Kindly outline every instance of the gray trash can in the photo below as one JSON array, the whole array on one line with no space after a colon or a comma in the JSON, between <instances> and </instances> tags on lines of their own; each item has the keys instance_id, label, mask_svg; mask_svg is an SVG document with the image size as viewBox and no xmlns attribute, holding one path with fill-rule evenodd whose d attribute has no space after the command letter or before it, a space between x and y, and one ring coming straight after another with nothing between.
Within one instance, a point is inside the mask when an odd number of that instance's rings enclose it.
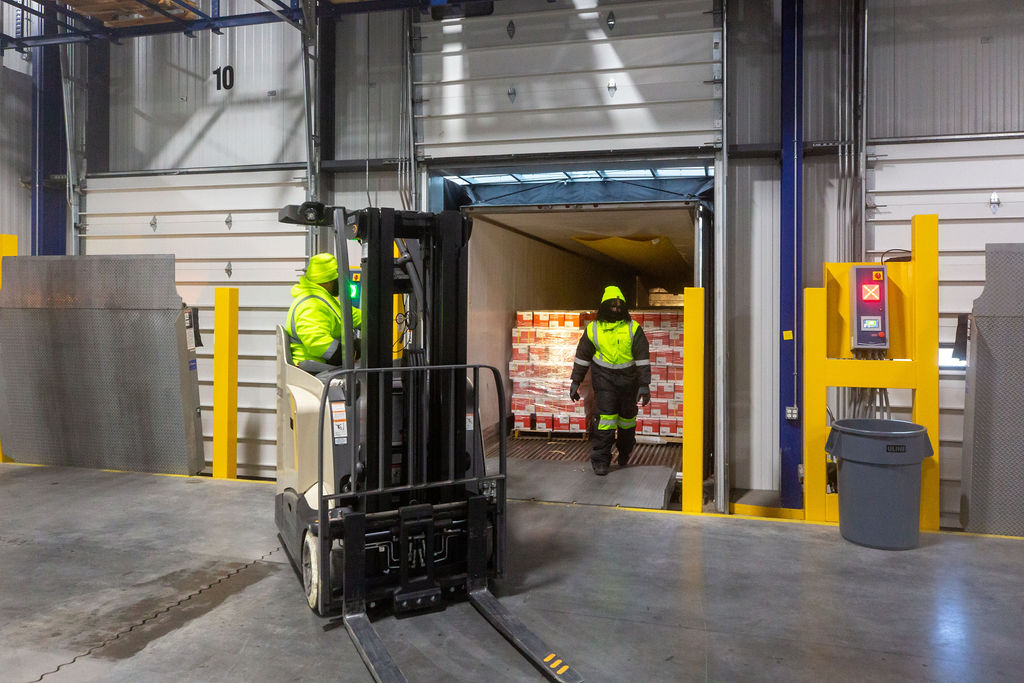
<instances>
[{"instance_id":1,"label":"gray trash can","mask_svg":"<svg viewBox=\"0 0 1024 683\"><path fill-rule=\"evenodd\" d=\"M834 422L826 446L826 452L837 458L840 531L844 538L856 544L879 549L898 550L915 548L919 542L921 462L933 453L925 427L906 421L874 419L845 419Z\"/></svg>"}]
</instances>

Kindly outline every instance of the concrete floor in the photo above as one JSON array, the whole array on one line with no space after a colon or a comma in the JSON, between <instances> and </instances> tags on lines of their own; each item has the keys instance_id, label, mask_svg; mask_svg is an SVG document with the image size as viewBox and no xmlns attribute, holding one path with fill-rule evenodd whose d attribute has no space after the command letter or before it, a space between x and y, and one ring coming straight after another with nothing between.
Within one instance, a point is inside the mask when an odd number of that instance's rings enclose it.
<instances>
[{"instance_id":1,"label":"concrete floor","mask_svg":"<svg viewBox=\"0 0 1024 683\"><path fill-rule=\"evenodd\" d=\"M918 550L902 552L874 551L845 542L833 526L625 511L599 507L515 502L510 505L512 575L495 589L506 605L558 649L589 681L1022 680L1024 659L1024 541L926 533ZM275 537L271 485L0 464L0 681L190 681L371 680L343 629L326 631L304 604L299 583ZM375 625L411 681L533 681L540 677L465 603L445 612L402 620L383 618Z\"/></svg>"}]
</instances>

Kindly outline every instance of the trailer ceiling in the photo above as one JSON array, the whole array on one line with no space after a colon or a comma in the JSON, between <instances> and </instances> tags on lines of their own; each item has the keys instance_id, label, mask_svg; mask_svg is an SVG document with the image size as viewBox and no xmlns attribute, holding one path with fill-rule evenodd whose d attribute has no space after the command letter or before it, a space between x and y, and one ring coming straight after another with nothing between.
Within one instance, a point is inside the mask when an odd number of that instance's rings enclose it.
<instances>
[{"instance_id":1,"label":"trailer ceiling","mask_svg":"<svg viewBox=\"0 0 1024 683\"><path fill-rule=\"evenodd\" d=\"M637 272L647 288L663 288L675 293L681 293L682 286L691 286L695 251L694 226L697 205L693 202L633 204L616 203L579 205L495 206L464 207L464 211L476 221L484 221L594 260L627 267Z\"/></svg>"}]
</instances>

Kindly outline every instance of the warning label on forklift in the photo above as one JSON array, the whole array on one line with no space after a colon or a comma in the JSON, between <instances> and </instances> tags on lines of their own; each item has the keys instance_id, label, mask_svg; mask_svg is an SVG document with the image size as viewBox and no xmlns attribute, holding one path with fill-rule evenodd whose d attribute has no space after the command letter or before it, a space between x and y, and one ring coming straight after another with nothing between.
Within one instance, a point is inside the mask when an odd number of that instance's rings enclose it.
<instances>
[{"instance_id":1,"label":"warning label on forklift","mask_svg":"<svg viewBox=\"0 0 1024 683\"><path fill-rule=\"evenodd\" d=\"M466 431L473 431L474 427L474 417L473 413L466 413Z\"/></svg>"},{"instance_id":2,"label":"warning label on forklift","mask_svg":"<svg viewBox=\"0 0 1024 683\"><path fill-rule=\"evenodd\" d=\"M333 426L333 436L335 444L343 444L347 443L347 429L346 408L344 400L331 402L331 407Z\"/></svg>"}]
</instances>

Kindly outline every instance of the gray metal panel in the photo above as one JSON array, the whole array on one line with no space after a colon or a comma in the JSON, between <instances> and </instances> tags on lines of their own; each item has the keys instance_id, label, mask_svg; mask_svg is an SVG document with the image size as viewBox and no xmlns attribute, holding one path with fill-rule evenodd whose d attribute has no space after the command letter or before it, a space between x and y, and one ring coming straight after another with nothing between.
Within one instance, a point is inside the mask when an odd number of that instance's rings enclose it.
<instances>
[{"instance_id":1,"label":"gray metal panel","mask_svg":"<svg viewBox=\"0 0 1024 683\"><path fill-rule=\"evenodd\" d=\"M781 68L779 19L773 11L772 3L743 0L730 0L727 5L728 19L728 107L729 143L738 145L751 144L779 144L781 127L780 118L780 88Z\"/></svg>"},{"instance_id":2,"label":"gray metal panel","mask_svg":"<svg viewBox=\"0 0 1024 683\"><path fill-rule=\"evenodd\" d=\"M20 253L29 253L31 246L31 191L21 184L21 179L32 176L31 120L32 92L32 80L30 75L16 70L20 63L27 66L29 62L21 62L19 54L13 50L6 50L3 56L0 71L0 156L0 233L18 235ZM4 4L3 11L6 17L11 8Z\"/></svg>"},{"instance_id":3,"label":"gray metal panel","mask_svg":"<svg viewBox=\"0 0 1024 683\"><path fill-rule=\"evenodd\" d=\"M988 244L986 250L986 288L974 304L965 432L961 510L961 519L967 531L1024 536L1024 507L1020 503L1024 490L1024 358L1021 354L1021 341L1024 337L1024 292L1020 285L1024 278L1024 244Z\"/></svg>"},{"instance_id":4,"label":"gray metal panel","mask_svg":"<svg viewBox=\"0 0 1024 683\"><path fill-rule=\"evenodd\" d=\"M728 283L727 322L729 333L727 351L728 367L729 463L732 487L773 490L779 487L778 409L779 305L778 239L779 209L779 165L774 159L731 159L729 163L728 208L729 215Z\"/></svg>"},{"instance_id":5,"label":"gray metal panel","mask_svg":"<svg viewBox=\"0 0 1024 683\"><path fill-rule=\"evenodd\" d=\"M403 52L407 47L403 38L403 12L376 12L349 16L336 24L336 116L335 120L336 160L371 159L392 159L409 153L403 146L402 102L406 99L406 87L403 78Z\"/></svg>"},{"instance_id":6,"label":"gray metal panel","mask_svg":"<svg viewBox=\"0 0 1024 683\"><path fill-rule=\"evenodd\" d=\"M174 265L173 257L91 257L13 257L4 260L4 286L0 293L0 409L0 434L5 454L20 462L184 474L197 473L203 467L194 354L185 349L182 304L173 287Z\"/></svg>"},{"instance_id":7,"label":"gray metal panel","mask_svg":"<svg viewBox=\"0 0 1024 683\"><path fill-rule=\"evenodd\" d=\"M1024 40L1024 14L1016 0L962 0L939 2L932 0L887 0L869 2L869 138L1024 131Z\"/></svg>"}]
</instances>

